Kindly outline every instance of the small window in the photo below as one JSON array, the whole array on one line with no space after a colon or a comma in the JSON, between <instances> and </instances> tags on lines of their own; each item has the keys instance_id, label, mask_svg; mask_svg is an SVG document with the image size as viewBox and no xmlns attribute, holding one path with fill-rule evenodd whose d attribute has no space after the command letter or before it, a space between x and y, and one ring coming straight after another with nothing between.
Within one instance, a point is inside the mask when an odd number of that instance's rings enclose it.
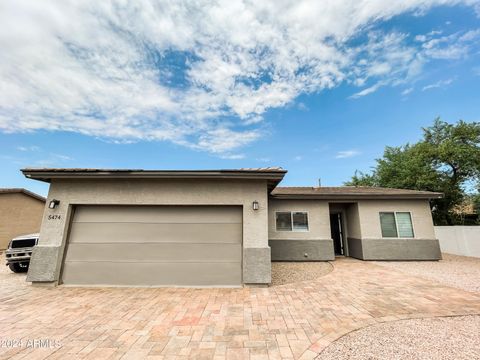
<instances>
[{"instance_id":1,"label":"small window","mask_svg":"<svg viewBox=\"0 0 480 360\"><path fill-rule=\"evenodd\" d=\"M395 215L393 212L385 213L387 212L384 212L380 213L380 220L382 233L382 237L397 237L397 231L395 221Z\"/></svg>"},{"instance_id":2,"label":"small window","mask_svg":"<svg viewBox=\"0 0 480 360\"><path fill-rule=\"evenodd\" d=\"M294 212L292 213L292 217L293 229L295 230L304 231L308 231L308 217L306 212Z\"/></svg>"},{"instance_id":3,"label":"small window","mask_svg":"<svg viewBox=\"0 0 480 360\"><path fill-rule=\"evenodd\" d=\"M290 212L279 212L277 213L276 214L276 227L277 231L292 231L291 214Z\"/></svg>"},{"instance_id":4,"label":"small window","mask_svg":"<svg viewBox=\"0 0 480 360\"><path fill-rule=\"evenodd\" d=\"M380 220L382 235L382 237L389 238L413 238L414 236L412 221L410 212L380 212Z\"/></svg>"},{"instance_id":5,"label":"small window","mask_svg":"<svg viewBox=\"0 0 480 360\"><path fill-rule=\"evenodd\" d=\"M308 216L307 212L276 212L276 231L308 231Z\"/></svg>"},{"instance_id":6,"label":"small window","mask_svg":"<svg viewBox=\"0 0 480 360\"><path fill-rule=\"evenodd\" d=\"M397 212L396 215L397 224L399 237L409 238L413 238L414 236L411 215L409 212Z\"/></svg>"}]
</instances>

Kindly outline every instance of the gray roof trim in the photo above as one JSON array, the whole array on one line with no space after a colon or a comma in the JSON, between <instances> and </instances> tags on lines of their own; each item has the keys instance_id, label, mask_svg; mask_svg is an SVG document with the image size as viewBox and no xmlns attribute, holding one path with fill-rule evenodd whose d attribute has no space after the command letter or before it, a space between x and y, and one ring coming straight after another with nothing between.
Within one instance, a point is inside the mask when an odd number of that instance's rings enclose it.
<instances>
[{"instance_id":1,"label":"gray roof trim","mask_svg":"<svg viewBox=\"0 0 480 360\"><path fill-rule=\"evenodd\" d=\"M271 191L284 177L287 171L281 168L236 169L214 170L153 170L131 169L94 169L42 168L38 169L34 168L26 168L21 170L24 175L28 178L47 182L51 182L52 179L88 179L92 178L97 179L106 179L117 178L127 179L136 178L143 179L147 178L160 179L233 179L258 180L267 180Z\"/></svg>"},{"instance_id":2,"label":"gray roof trim","mask_svg":"<svg viewBox=\"0 0 480 360\"><path fill-rule=\"evenodd\" d=\"M443 194L438 192L420 191L415 190L373 187L357 187L348 186L344 187L278 187L272 192L271 197L275 199L311 199L334 200L339 200L343 201L363 199L429 199L442 198Z\"/></svg>"},{"instance_id":3,"label":"gray roof trim","mask_svg":"<svg viewBox=\"0 0 480 360\"><path fill-rule=\"evenodd\" d=\"M274 199L307 200L340 200L344 201L357 200L379 200L386 199L384 200L401 199L423 199L427 200L431 199L442 198L444 195L436 195L434 192L432 195L420 194L384 194L380 195L372 194L346 194L342 195L336 194L314 195L270 195L270 197Z\"/></svg>"}]
</instances>

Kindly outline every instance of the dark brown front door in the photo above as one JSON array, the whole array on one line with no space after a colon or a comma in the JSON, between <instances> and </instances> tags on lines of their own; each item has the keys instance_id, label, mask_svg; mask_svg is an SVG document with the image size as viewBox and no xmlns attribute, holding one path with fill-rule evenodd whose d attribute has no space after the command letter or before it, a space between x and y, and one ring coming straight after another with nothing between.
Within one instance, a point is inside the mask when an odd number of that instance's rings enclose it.
<instances>
[{"instance_id":1,"label":"dark brown front door","mask_svg":"<svg viewBox=\"0 0 480 360\"><path fill-rule=\"evenodd\" d=\"M330 218L331 236L333 240L334 245L334 249L335 255L342 255L344 254L343 243L342 220L341 214L339 213L332 213L334 214L330 214Z\"/></svg>"}]
</instances>

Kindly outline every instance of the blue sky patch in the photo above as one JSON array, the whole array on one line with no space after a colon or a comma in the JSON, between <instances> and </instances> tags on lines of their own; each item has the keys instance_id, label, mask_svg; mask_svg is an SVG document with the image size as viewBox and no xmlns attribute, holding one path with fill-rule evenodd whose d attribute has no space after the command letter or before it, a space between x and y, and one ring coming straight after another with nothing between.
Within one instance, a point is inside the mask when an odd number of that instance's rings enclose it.
<instances>
[{"instance_id":1,"label":"blue sky patch","mask_svg":"<svg viewBox=\"0 0 480 360\"><path fill-rule=\"evenodd\" d=\"M113 6L92 1L77 3L49 1L36 3L8 0L0 16L0 77L0 157L4 170L0 182L3 187L24 186L44 194L47 186L23 179L18 168L30 166L53 167L181 168L229 168L263 166L282 166L289 170L285 185L316 185L320 177L323 185L340 185L357 170L368 170L386 147L417 141L421 136L421 128L429 125L437 115L450 122L479 120L478 108L480 89L480 34L479 3L470 1L432 1L428 7L421 1L391 3L367 2L361 7L352 7L349 1L340 1L330 4L309 1L275 2L269 5L238 2L212 3L208 2L162 3L127 2Z\"/></svg>"}]
</instances>

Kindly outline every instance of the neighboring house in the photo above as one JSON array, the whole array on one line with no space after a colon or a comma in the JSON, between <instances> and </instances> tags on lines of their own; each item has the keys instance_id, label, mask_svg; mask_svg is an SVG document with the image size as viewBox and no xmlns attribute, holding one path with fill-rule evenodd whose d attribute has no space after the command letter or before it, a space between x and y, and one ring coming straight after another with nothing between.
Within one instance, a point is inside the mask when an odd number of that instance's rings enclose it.
<instances>
[{"instance_id":1,"label":"neighboring house","mask_svg":"<svg viewBox=\"0 0 480 360\"><path fill-rule=\"evenodd\" d=\"M439 193L392 189L357 187L276 187L287 172L280 168L180 171L80 169L22 169L26 177L51 183L39 243L34 251L27 280L36 283L75 285L164 286L238 286L244 284L267 284L271 282L271 261L311 261L334 260L336 255L344 255L366 260L438 260L441 256L438 241L435 237L428 199L440 197Z\"/></svg>"},{"instance_id":2,"label":"neighboring house","mask_svg":"<svg viewBox=\"0 0 480 360\"><path fill-rule=\"evenodd\" d=\"M11 239L17 236L32 233L39 232L45 205L45 198L39 195L22 188L0 188L0 250L6 249Z\"/></svg>"}]
</instances>

